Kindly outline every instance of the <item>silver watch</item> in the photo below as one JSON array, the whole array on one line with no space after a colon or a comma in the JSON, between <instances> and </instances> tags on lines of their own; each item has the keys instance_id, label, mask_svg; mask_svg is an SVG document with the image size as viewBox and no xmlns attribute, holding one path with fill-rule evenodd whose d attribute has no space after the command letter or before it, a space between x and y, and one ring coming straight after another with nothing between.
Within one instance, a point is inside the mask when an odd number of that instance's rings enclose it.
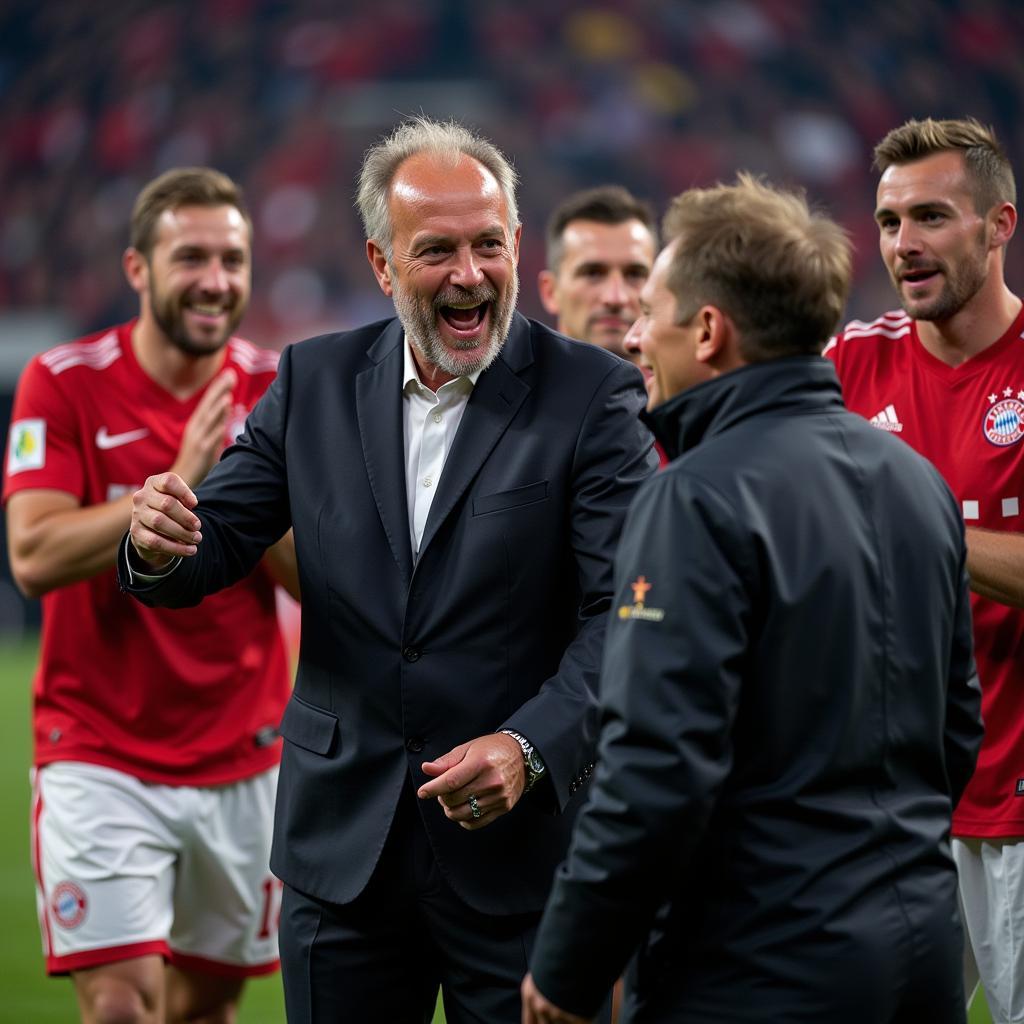
<instances>
[{"instance_id":1,"label":"silver watch","mask_svg":"<svg viewBox=\"0 0 1024 1024\"><path fill-rule=\"evenodd\" d=\"M523 753L526 776L526 782L525 791L530 791L546 771L546 766L533 745L522 735L510 729L503 729L499 731L513 738L520 746Z\"/></svg>"}]
</instances>

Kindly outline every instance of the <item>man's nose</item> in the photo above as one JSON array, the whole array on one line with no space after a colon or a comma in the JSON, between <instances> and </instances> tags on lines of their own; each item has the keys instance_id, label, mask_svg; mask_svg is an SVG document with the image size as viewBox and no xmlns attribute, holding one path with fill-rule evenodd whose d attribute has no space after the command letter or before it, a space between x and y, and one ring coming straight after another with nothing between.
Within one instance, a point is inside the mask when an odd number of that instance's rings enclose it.
<instances>
[{"instance_id":1,"label":"man's nose","mask_svg":"<svg viewBox=\"0 0 1024 1024\"><path fill-rule=\"evenodd\" d=\"M483 283L484 276L479 263L471 249L458 252L450 277L451 283L466 288L476 287Z\"/></svg>"},{"instance_id":2,"label":"man's nose","mask_svg":"<svg viewBox=\"0 0 1024 1024\"><path fill-rule=\"evenodd\" d=\"M601 291L601 300L607 306L615 308L621 308L629 302L630 294L622 274L618 271L612 271L604 280Z\"/></svg>"},{"instance_id":3,"label":"man's nose","mask_svg":"<svg viewBox=\"0 0 1024 1024\"><path fill-rule=\"evenodd\" d=\"M206 291L219 294L228 290L228 275L222 262L217 259L212 259L206 265L200 280L200 286Z\"/></svg>"},{"instance_id":4,"label":"man's nose","mask_svg":"<svg viewBox=\"0 0 1024 1024\"><path fill-rule=\"evenodd\" d=\"M922 252L922 247L919 230L911 220L906 220L900 224L895 237L895 251L898 256L903 257Z\"/></svg>"},{"instance_id":5,"label":"man's nose","mask_svg":"<svg viewBox=\"0 0 1024 1024\"><path fill-rule=\"evenodd\" d=\"M623 340L623 347L626 352L633 354L640 354L640 348L641 327L643 317L641 316L634 321L628 330Z\"/></svg>"}]
</instances>

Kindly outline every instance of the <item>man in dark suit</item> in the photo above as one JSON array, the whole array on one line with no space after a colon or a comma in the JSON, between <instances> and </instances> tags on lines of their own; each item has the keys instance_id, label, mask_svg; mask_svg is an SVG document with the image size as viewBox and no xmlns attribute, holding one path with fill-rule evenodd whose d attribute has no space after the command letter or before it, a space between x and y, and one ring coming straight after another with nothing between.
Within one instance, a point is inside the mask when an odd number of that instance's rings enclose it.
<instances>
[{"instance_id":1,"label":"man in dark suit","mask_svg":"<svg viewBox=\"0 0 1024 1024\"><path fill-rule=\"evenodd\" d=\"M543 904L591 771L596 678L611 595L611 563L626 506L654 465L650 436L638 421L644 393L637 369L594 346L571 342L515 313L519 234L514 172L497 149L460 126L420 119L403 125L366 154L358 192L371 267L399 318L294 345L283 353L277 381L196 496L171 473L151 478L135 498L131 535L121 551L121 585L147 603L187 606L249 572L266 547L294 525L303 600L301 656L295 692L281 723L284 747L271 868L286 883L280 945L290 1021L429 1021L440 983L449 1021L519 1021L519 985Z\"/></svg>"},{"instance_id":2,"label":"man in dark suit","mask_svg":"<svg viewBox=\"0 0 1024 1024\"><path fill-rule=\"evenodd\" d=\"M973 664L963 525L957 503L935 469L906 445L845 410L834 368L819 355L843 308L849 280L850 247L837 225L810 211L803 199L742 176L739 184L683 193L664 222L667 245L642 291L641 359L652 368L660 401L649 418L673 462L641 488L627 519L616 561L616 595L601 679L602 725L594 784L547 908L524 986L524 1024L578 1024L591 1016L632 953L623 1018L631 1024L963 1023L962 943L949 838L951 809L968 781L981 740L980 696Z\"/></svg>"}]
</instances>

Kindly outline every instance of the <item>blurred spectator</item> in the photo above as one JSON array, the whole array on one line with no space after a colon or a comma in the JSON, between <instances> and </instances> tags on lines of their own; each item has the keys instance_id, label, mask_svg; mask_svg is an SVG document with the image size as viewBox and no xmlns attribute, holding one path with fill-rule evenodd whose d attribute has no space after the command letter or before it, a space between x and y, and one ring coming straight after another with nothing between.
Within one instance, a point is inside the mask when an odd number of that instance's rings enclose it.
<instances>
[{"instance_id":1,"label":"blurred spectator","mask_svg":"<svg viewBox=\"0 0 1024 1024\"><path fill-rule=\"evenodd\" d=\"M144 181L172 164L209 162L242 181L257 212L256 292L247 327L255 342L279 347L322 326L342 329L381 309L359 266L338 256L358 230L353 209L332 196L338 182L353 180L362 152L399 113L424 112L471 121L514 156L531 190L523 197L522 273L528 278L544 268L542 233L545 213L572 190L612 179L660 204L681 189L731 177L738 167L808 187L812 201L828 208L861 245L849 314L862 316L887 301L889 285L873 257L872 184L867 157L874 139L909 116L973 116L996 127L1016 164L1024 163L1024 139L1017 128L1024 106L1024 69L1017 58L1024 35L1024 7L1009 0L871 0L847 6L796 0L689 0L611 0L595 5L503 0L473 7L458 0L377 0L370 15L343 10L322 0L216 0L156 5L140 0L105 6L70 0L54 5L11 0L0 13L0 302L4 308L57 307L84 333L130 313L132 299L114 269L128 202ZM1024 289L1024 265L1018 260L1011 288ZM525 310L539 316L540 304L528 294Z\"/></svg>"}]
</instances>

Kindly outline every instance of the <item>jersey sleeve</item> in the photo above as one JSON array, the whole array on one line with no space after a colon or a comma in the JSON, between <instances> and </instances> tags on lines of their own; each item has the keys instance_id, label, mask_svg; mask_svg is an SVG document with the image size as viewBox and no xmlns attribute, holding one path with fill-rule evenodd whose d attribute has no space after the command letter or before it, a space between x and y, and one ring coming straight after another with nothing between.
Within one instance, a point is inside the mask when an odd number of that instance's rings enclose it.
<instances>
[{"instance_id":1,"label":"jersey sleeve","mask_svg":"<svg viewBox=\"0 0 1024 1024\"><path fill-rule=\"evenodd\" d=\"M85 492L85 479L80 432L71 398L59 385L55 376L37 359L32 359L23 373L16 392L8 438L4 478L3 499L5 503L13 493L26 489L55 489L71 493L81 502Z\"/></svg>"}]
</instances>

